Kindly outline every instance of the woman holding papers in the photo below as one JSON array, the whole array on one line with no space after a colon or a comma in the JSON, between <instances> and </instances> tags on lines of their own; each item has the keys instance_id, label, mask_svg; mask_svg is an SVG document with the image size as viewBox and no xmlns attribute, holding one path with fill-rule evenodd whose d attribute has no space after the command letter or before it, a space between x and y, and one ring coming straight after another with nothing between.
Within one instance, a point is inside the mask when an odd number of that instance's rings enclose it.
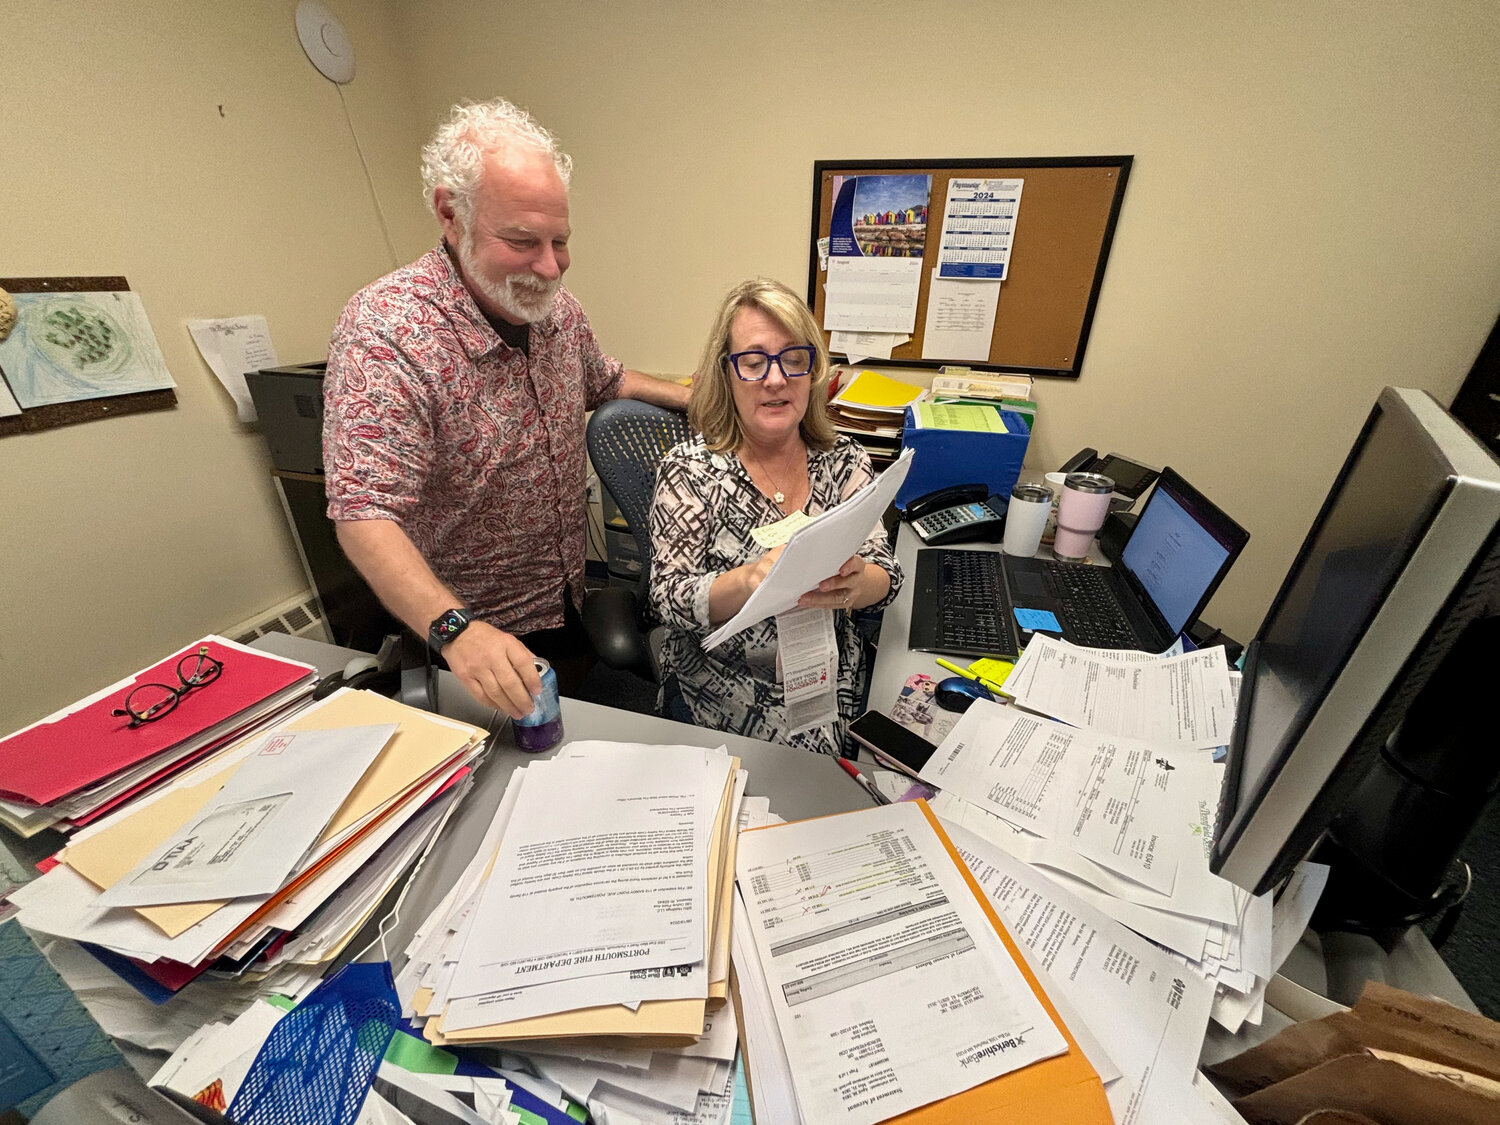
<instances>
[{"instance_id":1,"label":"woman holding papers","mask_svg":"<svg viewBox=\"0 0 1500 1125\"><path fill-rule=\"evenodd\" d=\"M855 556L836 563L799 598L798 607L819 612L761 620L707 651L702 638L735 615L768 576L792 530L866 486L875 477L868 456L854 440L835 433L825 411L830 368L821 333L803 300L779 282L757 278L732 288L720 308L693 383L688 415L699 437L671 449L660 465L651 517L654 556L650 591L652 607L670 629L663 655L666 712L679 720L828 753L838 753L847 723L858 714L866 674L864 654L850 610L883 607L898 590L902 572L878 523Z\"/></svg>"}]
</instances>

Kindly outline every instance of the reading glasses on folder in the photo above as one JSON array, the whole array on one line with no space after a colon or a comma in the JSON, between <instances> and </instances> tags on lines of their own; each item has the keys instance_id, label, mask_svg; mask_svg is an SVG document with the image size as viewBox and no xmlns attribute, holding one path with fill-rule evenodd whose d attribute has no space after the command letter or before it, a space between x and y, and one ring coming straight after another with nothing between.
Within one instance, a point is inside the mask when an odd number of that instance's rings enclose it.
<instances>
[{"instance_id":1,"label":"reading glasses on folder","mask_svg":"<svg viewBox=\"0 0 1500 1125\"><path fill-rule=\"evenodd\" d=\"M795 378L808 375L812 369L816 356L815 348L809 345L791 345L773 355L761 350L748 350L730 354L728 358L738 378L744 381L763 381L767 376L774 361L785 378Z\"/></svg>"},{"instance_id":2,"label":"reading glasses on folder","mask_svg":"<svg viewBox=\"0 0 1500 1125\"><path fill-rule=\"evenodd\" d=\"M196 653L183 656L177 663L176 672L180 687L159 683L138 684L127 696L122 707L115 708L111 713L116 716L129 716L131 728L162 718L173 710L181 698L195 689L209 685L219 677L223 669L223 662L208 655L207 646L199 648Z\"/></svg>"}]
</instances>

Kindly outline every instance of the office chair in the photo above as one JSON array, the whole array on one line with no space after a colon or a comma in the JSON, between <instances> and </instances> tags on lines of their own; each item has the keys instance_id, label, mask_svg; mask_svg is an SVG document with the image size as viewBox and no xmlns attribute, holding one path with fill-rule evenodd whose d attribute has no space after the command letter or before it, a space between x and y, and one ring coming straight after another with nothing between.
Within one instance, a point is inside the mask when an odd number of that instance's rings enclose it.
<instances>
[{"instance_id":1,"label":"office chair","mask_svg":"<svg viewBox=\"0 0 1500 1125\"><path fill-rule=\"evenodd\" d=\"M642 570L634 589L612 586L590 591L584 603L583 622L599 659L612 668L632 671L653 682L660 682L659 652L664 630L649 614L648 588L652 554L649 526L649 512L655 486L657 466L668 449L693 436L684 414L630 399L616 399L594 411L586 429L586 447L596 473L613 498L637 544Z\"/></svg>"}]
</instances>

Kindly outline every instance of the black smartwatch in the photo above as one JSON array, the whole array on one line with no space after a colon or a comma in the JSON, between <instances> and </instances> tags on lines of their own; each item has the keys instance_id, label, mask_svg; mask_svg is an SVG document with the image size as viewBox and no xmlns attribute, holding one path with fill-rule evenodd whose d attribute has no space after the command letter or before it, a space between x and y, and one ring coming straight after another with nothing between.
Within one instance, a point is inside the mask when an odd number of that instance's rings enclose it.
<instances>
[{"instance_id":1,"label":"black smartwatch","mask_svg":"<svg viewBox=\"0 0 1500 1125\"><path fill-rule=\"evenodd\" d=\"M428 636L429 644L435 652L441 652L445 646L457 637L469 625L473 618L467 610L460 608L451 608L430 623Z\"/></svg>"}]
</instances>

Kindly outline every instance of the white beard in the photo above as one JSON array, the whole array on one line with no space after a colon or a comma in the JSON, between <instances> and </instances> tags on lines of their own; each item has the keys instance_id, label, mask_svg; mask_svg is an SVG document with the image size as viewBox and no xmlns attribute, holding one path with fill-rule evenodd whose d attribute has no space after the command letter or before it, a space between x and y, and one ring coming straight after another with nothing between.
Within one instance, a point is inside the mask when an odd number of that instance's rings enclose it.
<instances>
[{"instance_id":1,"label":"white beard","mask_svg":"<svg viewBox=\"0 0 1500 1125\"><path fill-rule=\"evenodd\" d=\"M466 279L505 314L524 323L532 323L542 320L552 311L561 283L561 278L548 282L526 273L508 275L498 283L483 275L474 259L472 237L466 232L458 248L458 257Z\"/></svg>"}]
</instances>

